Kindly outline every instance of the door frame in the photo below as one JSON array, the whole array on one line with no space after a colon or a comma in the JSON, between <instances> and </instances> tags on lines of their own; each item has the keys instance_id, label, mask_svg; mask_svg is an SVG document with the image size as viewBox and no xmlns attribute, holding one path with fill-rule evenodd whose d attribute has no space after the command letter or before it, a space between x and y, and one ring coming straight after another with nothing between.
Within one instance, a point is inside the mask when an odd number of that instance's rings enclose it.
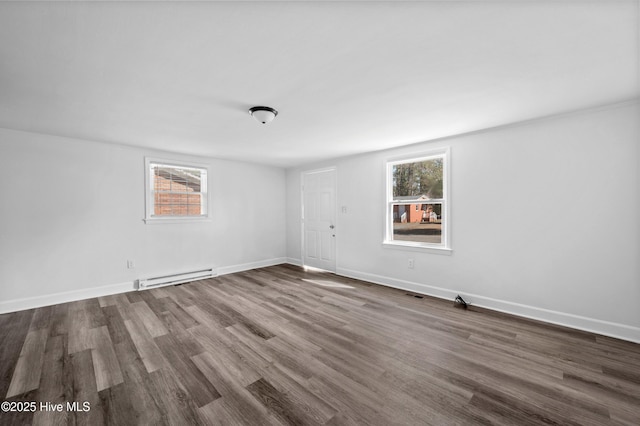
<instances>
[{"instance_id":1,"label":"door frame","mask_svg":"<svg viewBox=\"0 0 640 426\"><path fill-rule=\"evenodd\" d=\"M334 172L334 186L333 190L334 204L334 222L337 222L338 216L338 211L337 200L338 196L337 191L337 184L338 170L337 166L327 166L322 168L306 170L301 171L300 176L300 208L301 220L300 224L301 228L301 262L303 269L308 267L305 263L305 214L304 210L305 198L304 188L305 182L305 176L311 174L327 172ZM326 270L329 272L336 273L337 267L337 251L338 253L336 238L334 236L334 255L333 270Z\"/></svg>"}]
</instances>

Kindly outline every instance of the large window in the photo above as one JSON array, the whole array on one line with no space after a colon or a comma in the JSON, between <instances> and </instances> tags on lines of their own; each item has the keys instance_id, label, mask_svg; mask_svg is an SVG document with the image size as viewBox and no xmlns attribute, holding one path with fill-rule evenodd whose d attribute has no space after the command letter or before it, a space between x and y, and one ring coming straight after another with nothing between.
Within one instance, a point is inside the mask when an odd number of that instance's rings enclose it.
<instances>
[{"instance_id":1,"label":"large window","mask_svg":"<svg viewBox=\"0 0 640 426\"><path fill-rule=\"evenodd\" d=\"M448 200L448 168L449 152L447 148L417 156L389 161L387 163L387 202L385 243L406 246L444 249L448 248L449 211Z\"/></svg>"},{"instance_id":2,"label":"large window","mask_svg":"<svg viewBox=\"0 0 640 426\"><path fill-rule=\"evenodd\" d=\"M166 219L174 220L185 219L201 219L207 217L207 206L208 202L207 189L207 168L190 164L180 164L147 158L145 162L146 168L146 220L150 221Z\"/></svg>"}]
</instances>

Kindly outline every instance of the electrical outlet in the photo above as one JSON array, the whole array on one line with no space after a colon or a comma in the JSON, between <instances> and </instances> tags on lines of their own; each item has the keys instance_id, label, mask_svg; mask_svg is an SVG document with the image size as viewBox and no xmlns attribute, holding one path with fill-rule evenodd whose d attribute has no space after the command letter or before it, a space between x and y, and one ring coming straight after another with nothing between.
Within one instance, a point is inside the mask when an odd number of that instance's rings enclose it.
<instances>
[{"instance_id":1,"label":"electrical outlet","mask_svg":"<svg viewBox=\"0 0 640 426\"><path fill-rule=\"evenodd\" d=\"M413 269L414 267L414 260L413 258L409 258L408 261L408 268Z\"/></svg>"},{"instance_id":2,"label":"electrical outlet","mask_svg":"<svg viewBox=\"0 0 640 426\"><path fill-rule=\"evenodd\" d=\"M127 268L130 269L134 269L135 267L135 262L132 260L127 260Z\"/></svg>"},{"instance_id":3,"label":"electrical outlet","mask_svg":"<svg viewBox=\"0 0 640 426\"><path fill-rule=\"evenodd\" d=\"M342 206L341 210L343 214L347 214L347 206Z\"/></svg>"}]
</instances>

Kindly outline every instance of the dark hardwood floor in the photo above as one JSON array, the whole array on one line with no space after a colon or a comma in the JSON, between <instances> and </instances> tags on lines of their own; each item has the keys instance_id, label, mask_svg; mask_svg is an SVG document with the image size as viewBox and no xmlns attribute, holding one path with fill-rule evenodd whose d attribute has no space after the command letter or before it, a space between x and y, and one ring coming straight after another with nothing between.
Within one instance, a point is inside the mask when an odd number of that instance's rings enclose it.
<instances>
[{"instance_id":1,"label":"dark hardwood floor","mask_svg":"<svg viewBox=\"0 0 640 426\"><path fill-rule=\"evenodd\" d=\"M0 315L0 393L13 408L35 408L35 412L0 412L0 424L115 424L326 425L473 425L477 424L640 425L640 345L471 307L466 311L452 307L454 303L426 297L417 298L402 291L286 265L281 265L187 284L99 298ZM62 407L62 412L43 409L47 407ZM65 402L77 402L76 407L67 407Z\"/></svg>"}]
</instances>

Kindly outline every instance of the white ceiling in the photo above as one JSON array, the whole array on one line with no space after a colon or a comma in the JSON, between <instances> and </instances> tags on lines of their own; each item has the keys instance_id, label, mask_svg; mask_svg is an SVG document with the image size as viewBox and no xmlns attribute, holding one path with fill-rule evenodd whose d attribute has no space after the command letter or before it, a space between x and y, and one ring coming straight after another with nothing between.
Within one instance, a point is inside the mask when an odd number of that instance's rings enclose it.
<instances>
[{"instance_id":1,"label":"white ceiling","mask_svg":"<svg viewBox=\"0 0 640 426\"><path fill-rule=\"evenodd\" d=\"M404 145L564 112L638 98L639 1L566 1L290 2L88 2L0 3L0 127L214 157L237 159L286 167L328 158ZM248 107L267 104L281 112L269 125L261 125L248 116Z\"/></svg>"}]
</instances>

